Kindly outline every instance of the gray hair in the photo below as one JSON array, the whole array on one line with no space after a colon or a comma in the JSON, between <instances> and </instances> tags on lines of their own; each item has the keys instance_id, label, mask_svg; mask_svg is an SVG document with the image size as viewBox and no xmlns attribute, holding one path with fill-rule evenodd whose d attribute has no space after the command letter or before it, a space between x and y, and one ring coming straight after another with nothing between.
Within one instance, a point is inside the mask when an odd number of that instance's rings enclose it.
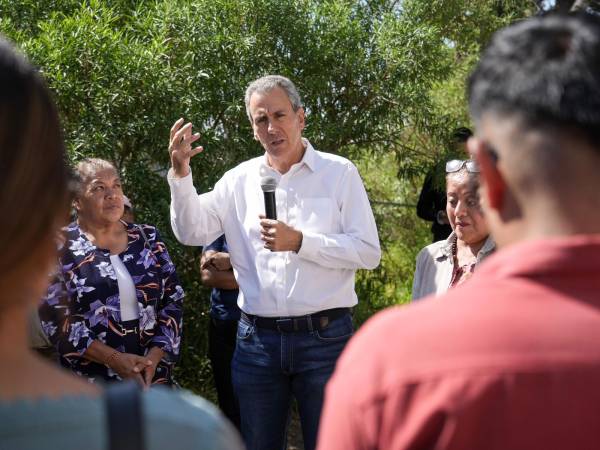
<instances>
[{"instance_id":1,"label":"gray hair","mask_svg":"<svg viewBox=\"0 0 600 450\"><path fill-rule=\"evenodd\" d=\"M460 170L446 174L446 183L451 179L460 182L466 181L469 191L476 193L479 187L480 183L480 176L478 172L472 172L468 171L466 167L462 167Z\"/></svg>"},{"instance_id":2,"label":"gray hair","mask_svg":"<svg viewBox=\"0 0 600 450\"><path fill-rule=\"evenodd\" d=\"M112 170L117 174L119 173L114 164L106 160L98 158L86 158L77 164L74 169L76 181L76 190L77 194L81 194L85 186L90 179L99 172L103 170Z\"/></svg>"},{"instance_id":3,"label":"gray hair","mask_svg":"<svg viewBox=\"0 0 600 450\"><path fill-rule=\"evenodd\" d=\"M245 95L245 105L247 114L251 123L252 121L249 106L252 94L256 93L263 93L268 92L276 88L281 88L286 93L294 111L296 111L302 107L302 103L301 98L294 83L289 79L283 76L277 75L267 75L254 81L247 87Z\"/></svg>"}]
</instances>

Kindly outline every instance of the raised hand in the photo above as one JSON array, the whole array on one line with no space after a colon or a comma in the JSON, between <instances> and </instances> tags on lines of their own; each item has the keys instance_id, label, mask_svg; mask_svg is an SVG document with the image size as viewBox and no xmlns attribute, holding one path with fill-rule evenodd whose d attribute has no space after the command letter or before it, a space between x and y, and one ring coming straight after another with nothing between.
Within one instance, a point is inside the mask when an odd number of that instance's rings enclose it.
<instances>
[{"instance_id":1,"label":"raised hand","mask_svg":"<svg viewBox=\"0 0 600 450\"><path fill-rule=\"evenodd\" d=\"M187 176L190 172L190 158L203 151L203 146L192 148L192 144L200 138L200 133L192 134L192 123L189 122L184 125L184 119L181 118L175 122L170 131L169 150L172 166L176 177L181 178Z\"/></svg>"}]
</instances>

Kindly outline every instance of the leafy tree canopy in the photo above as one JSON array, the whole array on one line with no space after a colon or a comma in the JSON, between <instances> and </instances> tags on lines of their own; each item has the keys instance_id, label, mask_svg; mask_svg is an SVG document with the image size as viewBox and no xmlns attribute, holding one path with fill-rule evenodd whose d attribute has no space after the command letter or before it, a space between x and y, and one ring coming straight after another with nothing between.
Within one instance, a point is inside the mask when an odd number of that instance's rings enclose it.
<instances>
[{"instance_id":1,"label":"leafy tree canopy","mask_svg":"<svg viewBox=\"0 0 600 450\"><path fill-rule=\"evenodd\" d=\"M519 0L141 0L0 0L0 31L11 38L39 66L55 95L62 117L70 158L75 161L90 155L114 160L122 172L127 194L134 201L139 221L154 223L171 239L169 247L187 289L186 344L180 374L188 386L204 392L206 379L204 293L198 283L196 253L175 243L169 233L168 213L169 193L164 177L168 164L168 129L179 116L192 121L203 135L201 141L207 151L193 159L194 182L200 191L208 190L228 168L263 151L253 137L242 100L247 83L265 74L279 73L296 81L308 112L306 135L319 149L348 155L359 164L374 203L385 253L383 265L376 271L358 274L357 290L361 301L358 316L359 322L383 306L405 300L411 280L414 254L423 243L424 226L417 227L412 210L390 210L388 203L414 201L417 178L446 148L453 127L467 124L463 84L482 47L496 29L539 10L539 3Z\"/></svg>"}]
</instances>

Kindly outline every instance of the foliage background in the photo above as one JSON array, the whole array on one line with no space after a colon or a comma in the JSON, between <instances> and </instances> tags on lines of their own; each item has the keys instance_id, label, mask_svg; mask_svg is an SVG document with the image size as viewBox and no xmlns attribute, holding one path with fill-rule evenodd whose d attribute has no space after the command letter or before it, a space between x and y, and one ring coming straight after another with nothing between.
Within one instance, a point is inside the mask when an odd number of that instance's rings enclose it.
<instances>
[{"instance_id":1,"label":"foliage background","mask_svg":"<svg viewBox=\"0 0 600 450\"><path fill-rule=\"evenodd\" d=\"M168 165L168 129L182 115L201 130L205 152L193 160L194 183L200 192L208 190L228 168L262 152L252 135L243 104L244 89L251 80L273 72L293 78L303 96L309 118L305 134L319 150L339 153L352 159L360 169L376 215L384 254L381 266L373 272L359 271L356 286L360 302L354 314L358 324L383 307L406 302L410 295L415 255L430 239L428 225L415 217L414 208L424 172L445 155L453 128L468 124L463 84L483 45L497 28L542 9L541 2L518 0L160 0L151 1L131 0L0 0L0 31L11 38L44 73L61 111L70 160L75 161L90 155L113 160L121 170L126 192L136 206L138 222L154 223L162 230L187 292L184 346L178 377L183 386L214 399L206 350L208 292L199 284L197 249L182 247L172 236L169 223L169 190L164 178Z\"/></svg>"}]
</instances>

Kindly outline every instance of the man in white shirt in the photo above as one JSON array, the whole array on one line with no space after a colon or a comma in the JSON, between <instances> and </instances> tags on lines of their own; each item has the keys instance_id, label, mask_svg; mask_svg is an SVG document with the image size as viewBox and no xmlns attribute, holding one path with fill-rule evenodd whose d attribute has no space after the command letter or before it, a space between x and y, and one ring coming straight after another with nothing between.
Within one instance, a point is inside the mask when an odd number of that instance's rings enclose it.
<instances>
[{"instance_id":1,"label":"man in white shirt","mask_svg":"<svg viewBox=\"0 0 600 450\"><path fill-rule=\"evenodd\" d=\"M333 370L336 360L353 331L350 308L358 302L354 287L354 273L358 268L373 269L379 264L380 250L376 226L365 190L355 165L340 156L316 151L302 135L305 124L305 115L298 92L291 80L280 76L266 76L251 83L246 91L245 104L255 137L265 149L265 155L245 162L227 172L210 192L198 195L193 185L189 163L191 157L201 152L203 147L191 148L200 135L192 132L192 124L179 119L171 130L169 150L172 164L168 177L172 195L171 222L176 237L186 245L206 245L224 233L228 239L231 261L240 289L238 301L242 314L238 328L237 346L232 365L233 385L240 404L242 434L249 450L284 448L291 396L297 399L302 426L305 448L314 450L325 385ZM274 177L278 182L275 194L278 220L264 219L264 202L260 179L266 176Z\"/></svg>"}]
</instances>

